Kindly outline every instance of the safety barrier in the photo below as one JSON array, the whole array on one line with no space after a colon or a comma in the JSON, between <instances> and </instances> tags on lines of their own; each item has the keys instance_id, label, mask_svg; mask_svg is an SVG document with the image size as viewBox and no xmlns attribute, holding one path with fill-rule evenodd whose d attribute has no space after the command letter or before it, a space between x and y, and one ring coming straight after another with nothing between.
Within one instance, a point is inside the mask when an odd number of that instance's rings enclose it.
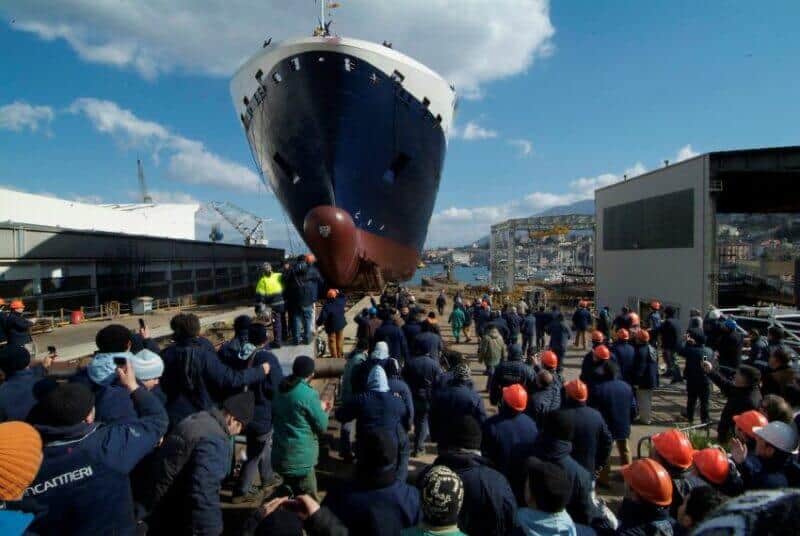
<instances>
[{"instance_id":1,"label":"safety barrier","mask_svg":"<svg viewBox=\"0 0 800 536\"><path fill-rule=\"evenodd\" d=\"M679 427L678 430L687 434L692 431L705 428L706 432L706 438L710 441L711 429L712 424L713 425L717 423L712 421L682 428ZM640 439L637 444L637 458L642 458L642 447L646 441L649 445L649 451L652 447L652 438L654 434L645 436Z\"/></svg>"},{"instance_id":2,"label":"safety barrier","mask_svg":"<svg viewBox=\"0 0 800 536\"><path fill-rule=\"evenodd\" d=\"M773 305L762 307L745 306L733 308L724 308L720 310L725 316L734 319L740 326L740 330L746 333L742 326L754 326L763 327L765 332L769 327L777 326L783 329L785 336L784 343L790 346L796 351L800 351L800 311L790 313L788 309L780 309Z\"/></svg>"}]
</instances>

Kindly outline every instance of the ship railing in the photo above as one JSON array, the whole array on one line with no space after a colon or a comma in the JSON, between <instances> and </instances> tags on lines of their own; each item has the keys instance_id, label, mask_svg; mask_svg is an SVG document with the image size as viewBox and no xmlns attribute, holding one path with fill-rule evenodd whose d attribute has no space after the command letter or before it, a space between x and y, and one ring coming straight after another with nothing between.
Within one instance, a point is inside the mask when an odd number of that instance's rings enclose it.
<instances>
[{"instance_id":1,"label":"ship railing","mask_svg":"<svg viewBox=\"0 0 800 536\"><path fill-rule=\"evenodd\" d=\"M800 311L792 313L785 309L780 309L773 305L760 307L750 306L744 306L733 308L723 308L719 310L727 317L733 319L738 323L740 332L747 334L743 326L750 327L756 327L764 334L768 328L775 326L780 327L785 334L784 343L791 347L796 351L800 351Z\"/></svg>"}]
</instances>

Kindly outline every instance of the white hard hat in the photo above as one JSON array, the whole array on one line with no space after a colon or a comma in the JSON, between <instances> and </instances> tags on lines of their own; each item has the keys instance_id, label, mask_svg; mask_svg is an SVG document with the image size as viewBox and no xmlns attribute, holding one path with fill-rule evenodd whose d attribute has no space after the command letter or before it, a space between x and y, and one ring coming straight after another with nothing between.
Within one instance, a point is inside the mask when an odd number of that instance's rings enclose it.
<instances>
[{"instance_id":1,"label":"white hard hat","mask_svg":"<svg viewBox=\"0 0 800 536\"><path fill-rule=\"evenodd\" d=\"M780 421L773 421L762 427L753 427L753 433L777 449L787 453L794 454L798 453L798 435L792 426Z\"/></svg>"}]
</instances>

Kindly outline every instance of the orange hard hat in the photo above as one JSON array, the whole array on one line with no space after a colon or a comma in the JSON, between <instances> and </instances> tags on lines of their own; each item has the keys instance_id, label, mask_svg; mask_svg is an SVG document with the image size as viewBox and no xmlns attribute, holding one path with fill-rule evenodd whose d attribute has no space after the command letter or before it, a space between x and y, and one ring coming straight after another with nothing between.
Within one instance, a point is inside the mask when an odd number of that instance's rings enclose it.
<instances>
[{"instance_id":1,"label":"orange hard hat","mask_svg":"<svg viewBox=\"0 0 800 536\"><path fill-rule=\"evenodd\" d=\"M521 412L527 408L528 394L526 390L519 383L504 387L502 390L503 401L510 407L515 410Z\"/></svg>"},{"instance_id":2,"label":"orange hard hat","mask_svg":"<svg viewBox=\"0 0 800 536\"><path fill-rule=\"evenodd\" d=\"M666 462L675 467L682 469L686 469L692 465L694 450L688 437L686 434L677 429L672 429L652 436L652 443L655 450Z\"/></svg>"},{"instance_id":3,"label":"orange hard hat","mask_svg":"<svg viewBox=\"0 0 800 536\"><path fill-rule=\"evenodd\" d=\"M630 337L630 332L626 329L622 328L617 331L616 336L617 334L617 339L625 341L628 341Z\"/></svg>"},{"instance_id":4,"label":"orange hard hat","mask_svg":"<svg viewBox=\"0 0 800 536\"><path fill-rule=\"evenodd\" d=\"M581 402L586 402L588 398L588 389L585 383L578 379L567 382L565 385L565 391L568 397L574 400Z\"/></svg>"},{"instance_id":5,"label":"orange hard hat","mask_svg":"<svg viewBox=\"0 0 800 536\"><path fill-rule=\"evenodd\" d=\"M332 299L336 298L339 293L340 292L336 289L329 289L327 292L327 297L328 299Z\"/></svg>"},{"instance_id":6,"label":"orange hard hat","mask_svg":"<svg viewBox=\"0 0 800 536\"><path fill-rule=\"evenodd\" d=\"M597 359L602 360L609 360L611 356L610 350L604 345L600 345L593 349L593 354Z\"/></svg>"},{"instance_id":7,"label":"orange hard hat","mask_svg":"<svg viewBox=\"0 0 800 536\"><path fill-rule=\"evenodd\" d=\"M593 342L602 342L606 339L605 338L604 334L600 331L593 331L591 338Z\"/></svg>"},{"instance_id":8,"label":"orange hard hat","mask_svg":"<svg viewBox=\"0 0 800 536\"><path fill-rule=\"evenodd\" d=\"M25 307L24 302L19 299L15 299L11 301L10 305L10 309L14 310L15 309L24 309Z\"/></svg>"},{"instance_id":9,"label":"orange hard hat","mask_svg":"<svg viewBox=\"0 0 800 536\"><path fill-rule=\"evenodd\" d=\"M544 366L548 368L553 369L558 366L558 357L553 351L547 350L542 353L541 357L541 361Z\"/></svg>"},{"instance_id":10,"label":"orange hard hat","mask_svg":"<svg viewBox=\"0 0 800 536\"><path fill-rule=\"evenodd\" d=\"M757 410L750 410L733 417L734 422L737 428L738 428L748 437L755 440L755 435L753 432L753 427L762 427L768 425L768 419Z\"/></svg>"},{"instance_id":11,"label":"orange hard hat","mask_svg":"<svg viewBox=\"0 0 800 536\"><path fill-rule=\"evenodd\" d=\"M306 263L310 264L314 264L316 261L316 257L312 254L310 253L305 255L305 259Z\"/></svg>"},{"instance_id":12,"label":"orange hard hat","mask_svg":"<svg viewBox=\"0 0 800 536\"><path fill-rule=\"evenodd\" d=\"M661 303L657 300L653 300L650 305L652 309L657 311L660 310L661 306Z\"/></svg>"},{"instance_id":13,"label":"orange hard hat","mask_svg":"<svg viewBox=\"0 0 800 536\"><path fill-rule=\"evenodd\" d=\"M632 463L621 468L622 476L625 482L643 499L649 503L659 506L669 506L672 502L673 484L669 474L665 468L655 460L647 458L637 460Z\"/></svg>"},{"instance_id":14,"label":"orange hard hat","mask_svg":"<svg viewBox=\"0 0 800 536\"><path fill-rule=\"evenodd\" d=\"M632 312L628 314L628 319L632 328L640 325L640 318L638 314Z\"/></svg>"},{"instance_id":15,"label":"orange hard hat","mask_svg":"<svg viewBox=\"0 0 800 536\"><path fill-rule=\"evenodd\" d=\"M693 460L698 473L711 483L721 485L728 479L730 468L726 454L718 448L707 448L695 452Z\"/></svg>"},{"instance_id":16,"label":"orange hard hat","mask_svg":"<svg viewBox=\"0 0 800 536\"><path fill-rule=\"evenodd\" d=\"M650 341L650 335L648 331L646 330L640 330L636 332L635 337L637 341L643 344L649 343Z\"/></svg>"}]
</instances>

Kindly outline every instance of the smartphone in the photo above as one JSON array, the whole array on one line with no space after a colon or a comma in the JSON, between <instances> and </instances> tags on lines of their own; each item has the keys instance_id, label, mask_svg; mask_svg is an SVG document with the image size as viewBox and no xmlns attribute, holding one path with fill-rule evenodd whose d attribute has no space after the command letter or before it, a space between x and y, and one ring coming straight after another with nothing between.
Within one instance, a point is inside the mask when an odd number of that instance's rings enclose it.
<instances>
[{"instance_id":1,"label":"smartphone","mask_svg":"<svg viewBox=\"0 0 800 536\"><path fill-rule=\"evenodd\" d=\"M56 347L54 346L48 346L47 349L49 354L51 355L55 355L56 353Z\"/></svg>"},{"instance_id":2,"label":"smartphone","mask_svg":"<svg viewBox=\"0 0 800 536\"><path fill-rule=\"evenodd\" d=\"M128 359L125 357L114 357L113 360L114 360L114 364L119 367L124 367L127 365Z\"/></svg>"},{"instance_id":3,"label":"smartphone","mask_svg":"<svg viewBox=\"0 0 800 536\"><path fill-rule=\"evenodd\" d=\"M145 329L146 327L145 322L143 318L139 318L138 321L140 329Z\"/></svg>"}]
</instances>

